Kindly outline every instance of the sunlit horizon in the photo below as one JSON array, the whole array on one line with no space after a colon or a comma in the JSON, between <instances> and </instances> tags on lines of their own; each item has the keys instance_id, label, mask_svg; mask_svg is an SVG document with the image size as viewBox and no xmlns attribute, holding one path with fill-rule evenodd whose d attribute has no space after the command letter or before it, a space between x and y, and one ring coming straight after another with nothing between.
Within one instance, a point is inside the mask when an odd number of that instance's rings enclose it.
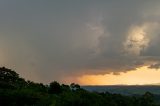
<instances>
[{"instance_id":1,"label":"sunlit horizon","mask_svg":"<svg viewBox=\"0 0 160 106\"><path fill-rule=\"evenodd\" d=\"M103 85L101 86L106 85L159 85L160 83L160 69L149 69L148 66L144 66L142 67L135 69L137 70L133 70L123 73L125 72L122 72L118 75L114 75L113 73L109 74L101 75L85 75L81 77L78 78L79 84L84 85L82 86L89 85Z\"/></svg>"}]
</instances>

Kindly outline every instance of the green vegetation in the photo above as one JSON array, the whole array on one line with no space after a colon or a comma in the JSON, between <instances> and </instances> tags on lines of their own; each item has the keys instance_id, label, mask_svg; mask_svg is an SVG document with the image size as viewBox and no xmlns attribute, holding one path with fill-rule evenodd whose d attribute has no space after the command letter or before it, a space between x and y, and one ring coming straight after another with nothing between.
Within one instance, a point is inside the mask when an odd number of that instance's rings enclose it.
<instances>
[{"instance_id":1,"label":"green vegetation","mask_svg":"<svg viewBox=\"0 0 160 106\"><path fill-rule=\"evenodd\" d=\"M13 70L3 67L1 68L0 69L0 106L160 106L160 105L154 103L154 95L149 92L147 92L143 95L139 96L126 96L119 94L112 94L108 92L102 93L94 92L90 92L83 89L77 84L72 83L70 86L64 84L60 85L58 82L54 81L49 84L50 85L45 85L41 83L36 83L31 81L27 81L24 79L19 77L19 75L14 71Z\"/></svg>"}]
</instances>

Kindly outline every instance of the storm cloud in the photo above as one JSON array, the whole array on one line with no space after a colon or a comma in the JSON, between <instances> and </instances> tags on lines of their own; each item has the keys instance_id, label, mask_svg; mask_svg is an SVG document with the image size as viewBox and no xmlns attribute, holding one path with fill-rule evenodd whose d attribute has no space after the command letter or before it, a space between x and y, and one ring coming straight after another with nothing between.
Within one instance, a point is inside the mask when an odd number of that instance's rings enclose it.
<instances>
[{"instance_id":1,"label":"storm cloud","mask_svg":"<svg viewBox=\"0 0 160 106\"><path fill-rule=\"evenodd\" d=\"M25 1L15 0L14 1L8 0L2 0L0 3L0 15L1 13L0 22L0 65L14 69L23 76L28 79L41 82L49 82L52 80L64 81L66 77L75 77L87 74L103 74L112 73L117 74L120 72L126 72L143 66L147 66L150 68L159 68L160 58L160 16L160 1L149 1L144 0L138 1L126 1L128 0L119 1L99 0L101 1L87 0L80 1L70 0L65 1L61 0L48 1L38 0L33 1L29 0Z\"/></svg>"}]
</instances>

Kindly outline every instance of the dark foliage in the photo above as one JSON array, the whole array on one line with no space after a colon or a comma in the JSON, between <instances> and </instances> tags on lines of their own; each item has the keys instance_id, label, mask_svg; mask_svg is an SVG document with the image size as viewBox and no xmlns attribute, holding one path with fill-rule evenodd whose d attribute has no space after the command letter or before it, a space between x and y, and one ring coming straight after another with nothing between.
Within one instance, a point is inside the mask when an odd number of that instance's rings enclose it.
<instances>
[{"instance_id":1,"label":"dark foliage","mask_svg":"<svg viewBox=\"0 0 160 106\"><path fill-rule=\"evenodd\" d=\"M90 92L83 89L77 84L73 83L69 86L64 84L60 85L58 82L54 81L52 82L48 85L44 85L41 83L37 83L30 81L26 81L22 78L20 78L18 74L14 71L13 70L3 67L1 68L0 69L0 106L160 106L160 105L159 105L155 103L154 99L158 100L160 97L157 95L155 96L149 92L146 92L144 95L140 96L126 96L119 94L112 94L108 92L102 93L94 92Z\"/></svg>"},{"instance_id":2,"label":"dark foliage","mask_svg":"<svg viewBox=\"0 0 160 106\"><path fill-rule=\"evenodd\" d=\"M51 94L57 94L61 93L61 87L59 83L55 81L50 83L48 93Z\"/></svg>"}]
</instances>

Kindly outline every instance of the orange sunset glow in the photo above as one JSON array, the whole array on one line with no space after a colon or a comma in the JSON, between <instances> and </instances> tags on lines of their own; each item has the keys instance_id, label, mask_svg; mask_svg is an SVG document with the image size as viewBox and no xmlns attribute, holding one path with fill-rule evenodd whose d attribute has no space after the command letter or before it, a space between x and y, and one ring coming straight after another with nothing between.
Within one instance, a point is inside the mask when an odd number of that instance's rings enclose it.
<instances>
[{"instance_id":1,"label":"orange sunset glow","mask_svg":"<svg viewBox=\"0 0 160 106\"><path fill-rule=\"evenodd\" d=\"M137 85L154 84L158 84L160 80L160 70L158 69L150 69L146 66L144 66L140 68L136 68L138 69L136 70L129 71L125 73L120 73L120 75L107 74L103 75L85 75L81 77L78 79L81 84L84 85L115 85L119 84L126 85Z\"/></svg>"}]
</instances>

